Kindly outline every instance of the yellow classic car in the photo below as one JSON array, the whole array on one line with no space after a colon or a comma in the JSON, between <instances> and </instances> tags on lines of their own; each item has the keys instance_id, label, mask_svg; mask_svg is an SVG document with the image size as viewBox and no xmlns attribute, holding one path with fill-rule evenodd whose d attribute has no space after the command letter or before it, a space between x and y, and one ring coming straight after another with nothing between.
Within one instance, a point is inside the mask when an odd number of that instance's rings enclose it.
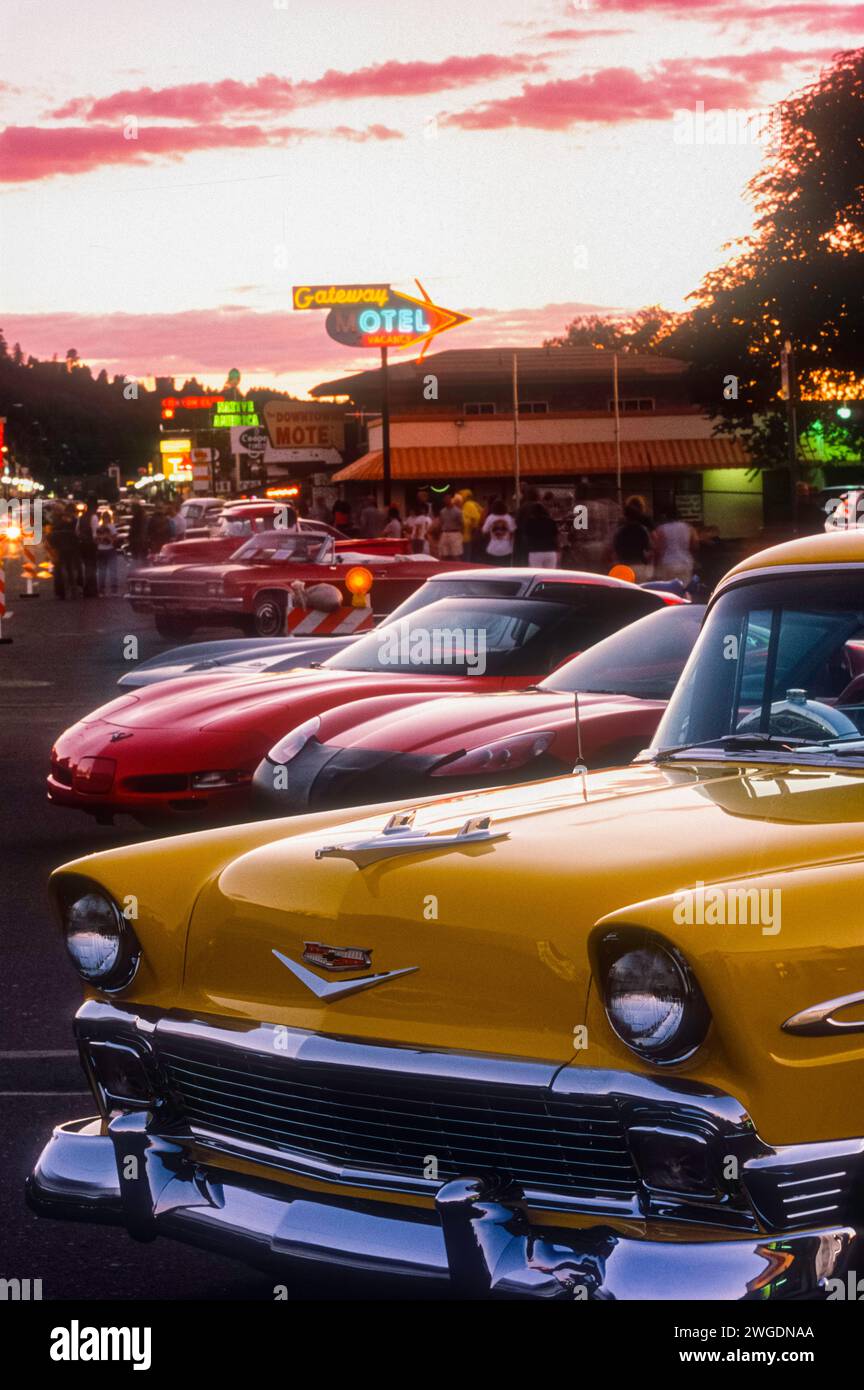
<instances>
[{"instance_id":1,"label":"yellow classic car","mask_svg":"<svg viewBox=\"0 0 864 1390\"><path fill-rule=\"evenodd\" d=\"M120 1223L141 1240L164 1234L280 1270L320 1262L463 1295L575 1299L826 1299L860 1259L864 1193L864 940L859 893L864 901L864 532L797 540L750 558L723 579L652 748L630 767L469 794L213 830L93 855L60 868L51 881L69 953L87 989L74 1025L98 1114L57 1127L28 1182L28 1201L39 1214Z\"/></svg>"}]
</instances>

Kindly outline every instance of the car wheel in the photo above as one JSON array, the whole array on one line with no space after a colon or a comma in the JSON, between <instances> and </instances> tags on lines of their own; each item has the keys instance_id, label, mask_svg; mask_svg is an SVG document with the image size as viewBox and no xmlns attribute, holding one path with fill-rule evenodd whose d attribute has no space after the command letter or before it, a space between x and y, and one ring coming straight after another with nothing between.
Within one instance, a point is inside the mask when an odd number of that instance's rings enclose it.
<instances>
[{"instance_id":1,"label":"car wheel","mask_svg":"<svg viewBox=\"0 0 864 1390\"><path fill-rule=\"evenodd\" d=\"M252 623L254 634L260 637L269 637L282 635L284 631L285 617L284 600L280 595L273 593L264 593L256 597L253 610Z\"/></svg>"},{"instance_id":2,"label":"car wheel","mask_svg":"<svg viewBox=\"0 0 864 1390\"><path fill-rule=\"evenodd\" d=\"M167 639L181 639L190 636L198 624L186 617L164 614L155 614L155 626L160 636Z\"/></svg>"}]
</instances>

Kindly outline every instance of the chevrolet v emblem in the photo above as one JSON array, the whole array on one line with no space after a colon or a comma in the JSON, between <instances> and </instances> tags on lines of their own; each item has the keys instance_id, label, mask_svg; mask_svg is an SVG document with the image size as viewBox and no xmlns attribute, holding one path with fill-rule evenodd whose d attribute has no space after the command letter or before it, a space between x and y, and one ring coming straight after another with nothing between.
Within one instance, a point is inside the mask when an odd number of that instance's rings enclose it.
<instances>
[{"instance_id":1,"label":"chevrolet v emblem","mask_svg":"<svg viewBox=\"0 0 864 1390\"><path fill-rule=\"evenodd\" d=\"M316 997L324 1002L331 1002L406 974L416 972L420 967L410 967L358 978L343 982L327 982L322 980L311 971L274 948L273 953Z\"/></svg>"}]
</instances>

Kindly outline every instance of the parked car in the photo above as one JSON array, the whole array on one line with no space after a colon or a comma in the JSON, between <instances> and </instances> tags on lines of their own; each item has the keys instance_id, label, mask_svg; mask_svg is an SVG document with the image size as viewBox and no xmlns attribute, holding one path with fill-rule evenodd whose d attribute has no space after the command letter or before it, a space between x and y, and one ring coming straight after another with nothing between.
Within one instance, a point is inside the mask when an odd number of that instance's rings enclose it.
<instances>
[{"instance_id":1,"label":"parked car","mask_svg":"<svg viewBox=\"0 0 864 1390\"><path fill-rule=\"evenodd\" d=\"M612 634L528 689L500 694L460 694L444 697L427 693L391 694L331 708L301 730L286 731L258 766L253 783L262 810L284 814L412 796L510 784L569 773L577 764L593 768L625 764L647 747L698 635L704 607L689 603L660 609Z\"/></svg>"},{"instance_id":2,"label":"parked car","mask_svg":"<svg viewBox=\"0 0 864 1390\"><path fill-rule=\"evenodd\" d=\"M817 1299L861 1265L864 1198L862 850L864 811L864 701L847 646L864 638L864 535L807 537L745 560L716 588L698 641L644 763L571 779L273 821L116 849L68 863L51 880L66 946L87 993L74 1025L96 1114L57 1126L28 1181L29 1203L39 1214L125 1225L137 1238L171 1237L290 1272L313 1261L400 1278L405 1287L558 1299Z\"/></svg>"},{"instance_id":3,"label":"parked car","mask_svg":"<svg viewBox=\"0 0 864 1390\"><path fill-rule=\"evenodd\" d=\"M238 637L175 647L136 665L116 682L121 687L135 688L184 675L218 673L228 668L280 671L321 661L358 639L359 633L344 636L302 637L294 635L262 638ZM550 583L548 571L520 567L506 570L493 567L470 569L437 572L404 600L385 620L394 621L441 597L478 596L524 597L530 595L554 599L567 594L572 581L585 585L610 583L604 577L581 571L557 571L555 580Z\"/></svg>"},{"instance_id":4,"label":"parked car","mask_svg":"<svg viewBox=\"0 0 864 1390\"><path fill-rule=\"evenodd\" d=\"M197 627L235 625L256 636L274 636L284 633L288 591L292 582L329 583L340 589L345 603L352 601L344 580L348 570L359 565L368 568L373 578L371 602L377 615L388 612L443 566L436 559L421 555L390 556L369 554L361 549L337 552L333 537L312 534L280 533L274 530L254 535L222 564L153 565L139 569L130 576L126 596L135 612L153 612L158 632L164 637L187 638ZM459 568L450 561L447 568Z\"/></svg>"},{"instance_id":5,"label":"parked car","mask_svg":"<svg viewBox=\"0 0 864 1390\"><path fill-rule=\"evenodd\" d=\"M229 559L251 535L286 527L286 504L255 500L225 508L207 537L171 541L163 546L157 558L159 564L220 563ZM327 523L307 518L298 518L297 526L302 534L333 536L337 551L356 551L362 548L365 554L409 554L410 542L398 538L382 537L358 542Z\"/></svg>"},{"instance_id":6,"label":"parked car","mask_svg":"<svg viewBox=\"0 0 864 1390\"><path fill-rule=\"evenodd\" d=\"M186 523L186 534L189 538L209 535L211 529L218 521L226 504L226 498L197 496L186 499L181 505L180 511Z\"/></svg>"},{"instance_id":7,"label":"parked car","mask_svg":"<svg viewBox=\"0 0 864 1390\"><path fill-rule=\"evenodd\" d=\"M125 694L79 721L59 737L52 750L47 794L54 804L76 808L105 819L123 811L147 820L194 813L241 815L250 803L253 772L277 738L339 704L391 693L487 691L529 686L573 654L662 604L662 597L592 576L591 584L560 583L560 599L481 597L444 598L367 634L314 669L295 668L278 674L244 673L187 677ZM413 645L419 638L430 649L423 655ZM400 661L402 642L409 644L408 661Z\"/></svg>"}]
</instances>

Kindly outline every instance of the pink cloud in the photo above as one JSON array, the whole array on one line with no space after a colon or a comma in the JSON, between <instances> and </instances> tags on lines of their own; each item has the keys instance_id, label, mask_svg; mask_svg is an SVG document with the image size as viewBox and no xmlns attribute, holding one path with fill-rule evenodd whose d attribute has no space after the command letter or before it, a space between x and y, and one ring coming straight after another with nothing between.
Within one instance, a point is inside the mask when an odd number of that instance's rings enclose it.
<instances>
[{"instance_id":1,"label":"pink cloud","mask_svg":"<svg viewBox=\"0 0 864 1390\"><path fill-rule=\"evenodd\" d=\"M140 126L135 139L126 139L120 126L29 127L11 126L0 132L0 183L19 183L62 175L85 173L102 166L123 164L142 165L158 160L178 160L190 153L205 150L275 146L311 139L334 138L355 141L401 139L401 133L381 125L374 125L362 130L344 126L320 130L303 127L224 126L216 124L184 127Z\"/></svg>"},{"instance_id":2,"label":"pink cloud","mask_svg":"<svg viewBox=\"0 0 864 1390\"><path fill-rule=\"evenodd\" d=\"M753 54L713 55L705 59L667 59L645 74L626 67L605 68L574 78L524 84L521 93L441 116L442 124L470 130L492 130L515 126L547 130L565 130L580 122L614 124L635 120L662 120L700 101L711 107L750 107L757 103L759 83L774 78L786 67L808 65L831 58L832 48L808 53L779 48ZM719 74L708 73L706 69L721 69Z\"/></svg>"},{"instance_id":3,"label":"pink cloud","mask_svg":"<svg viewBox=\"0 0 864 1390\"><path fill-rule=\"evenodd\" d=\"M766 23L782 24L785 29L799 28L805 32L820 32L845 29L864 30L864 5L852 3L822 3L818 0L807 0L803 3L761 5L750 0L738 0L734 3L719 3L715 0L593 0L592 10L610 14L664 13L677 18L691 18L697 10L713 22L741 22L751 25Z\"/></svg>"},{"instance_id":4,"label":"pink cloud","mask_svg":"<svg viewBox=\"0 0 864 1390\"><path fill-rule=\"evenodd\" d=\"M228 366L239 363L247 387L260 380L291 375L300 389L375 364L376 355L351 353L326 337L322 315L257 311L241 305L226 305L215 309L146 314L6 314L0 321L7 343L21 342L25 353L48 359L73 342L94 373L104 368L112 375L185 377L195 374L221 384ZM465 307L473 321L437 342L439 351L451 347L507 347L540 345L546 337L561 333L569 321L581 314L622 312L594 304L569 302L532 308L496 309Z\"/></svg>"},{"instance_id":5,"label":"pink cloud","mask_svg":"<svg viewBox=\"0 0 864 1390\"><path fill-rule=\"evenodd\" d=\"M630 29L597 28L593 29L563 28L561 29L547 30L539 35L540 38L552 41L583 41L596 38L609 37L616 37L633 33Z\"/></svg>"},{"instance_id":6,"label":"pink cloud","mask_svg":"<svg viewBox=\"0 0 864 1390\"><path fill-rule=\"evenodd\" d=\"M122 118L130 114L142 117L201 121L254 113L270 115L321 102L367 98L409 97L439 92L509 76L546 70L541 59L515 55L482 54L465 56L454 55L437 62L395 60L348 72L329 70L317 80L296 83L271 73L247 83L228 78L216 83L197 82L156 89L148 87L124 90L101 98L84 97L72 99L49 114L55 119L81 117L96 121Z\"/></svg>"}]
</instances>

